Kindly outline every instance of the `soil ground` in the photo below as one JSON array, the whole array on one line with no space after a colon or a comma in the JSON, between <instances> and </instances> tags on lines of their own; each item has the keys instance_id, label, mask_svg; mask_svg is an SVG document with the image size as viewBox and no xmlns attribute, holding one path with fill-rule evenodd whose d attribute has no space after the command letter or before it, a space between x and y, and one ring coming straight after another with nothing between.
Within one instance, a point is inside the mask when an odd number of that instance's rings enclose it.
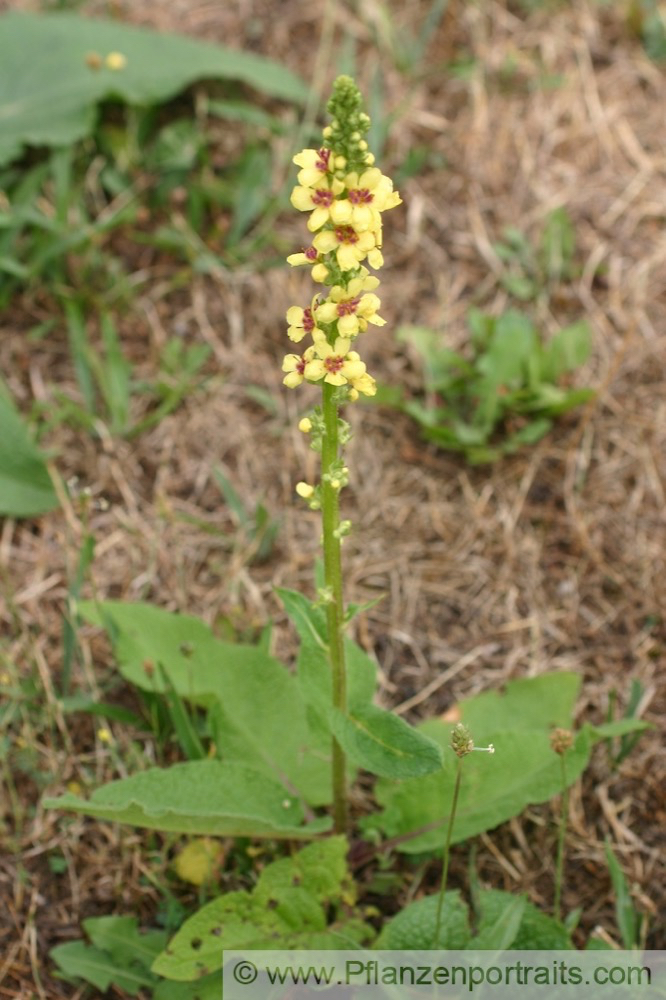
<instances>
[{"instance_id":1,"label":"soil ground","mask_svg":"<svg viewBox=\"0 0 666 1000\"><path fill-rule=\"evenodd\" d=\"M576 380L597 389L595 401L565 419L538 445L492 466L473 468L423 442L410 419L373 404L352 407L351 488L342 496L354 529L344 551L348 598L359 601L385 596L357 622L356 637L379 661L382 701L413 720L447 711L463 696L549 670L574 670L584 681L578 721L603 722L615 692L622 711L634 679L642 684L641 714L654 726L615 771L601 745L572 797L564 910L582 907L581 936L599 926L618 942L603 838L611 837L637 905L650 918L649 946L666 948L666 753L662 736L666 712L666 225L666 77L633 36L625 3L451 3L417 66L401 63L399 41L423 25L431 4L424 0L387 4L371 0L330 4L328 30L322 31L326 5L296 0L151 0L138 4L115 3L116 16L270 55L313 82L315 96L327 93L343 52L355 45L358 83L368 93L378 86L390 126L381 168L391 175L417 146L430 154L424 169L400 185L405 206L387 215L381 295L387 326L366 335L364 358L379 381L417 392L421 377L419 362L392 334L404 323L440 329L447 344L463 348L470 305L497 313L512 303L501 285L502 266L493 245L510 224L537 240L547 212L564 204L576 228L578 274L537 310L545 334L584 316L594 332L593 356ZM43 729L21 711L6 761L3 822L7 851L0 862L0 998L81 996L52 977L47 952L52 945L80 936L80 920L93 914L136 912L147 926L164 900L158 888L169 864L160 838L42 811L38 798L73 781L99 783L123 772L122 754L152 754L150 743L114 724L112 746L100 742L91 716L61 716L54 693L62 667L62 613L86 522L98 545L86 594L155 602L246 637L274 621L277 654L289 658L296 643L272 588L283 585L312 592L312 566L318 543L317 518L294 501L294 483L314 475L314 458L295 425L315 396L282 389L280 363L287 345L282 318L287 307L308 297L307 276L285 269L224 271L178 284L170 280L181 265L161 257L119 330L139 378L155 372L160 349L173 333L213 347L206 383L155 429L130 442L57 425L48 437L60 476L92 491L93 504L69 499L62 513L27 522L4 520L0 533L3 644L11 677L36 677L35 700L50 721ZM63 329L32 343L25 333L48 316L49 299L25 295L0 318L0 367L22 409L78 391ZM485 884L528 893L537 904L550 905L556 803L531 810L478 842L477 867ZM221 466L251 509L261 498L281 528L269 560L254 564L212 477ZM113 660L103 636L86 627L75 685L96 695L114 684ZM293 213L277 220L287 253L301 247L305 226ZM454 884L465 885L467 848L458 848L451 868ZM249 381L275 400L271 413L245 392ZM144 266L136 247L127 246L127 269ZM109 14L108 4L86 2L86 13ZM120 688L113 696L131 706L133 695ZM53 871L52 856L65 858L62 871Z\"/></svg>"}]
</instances>

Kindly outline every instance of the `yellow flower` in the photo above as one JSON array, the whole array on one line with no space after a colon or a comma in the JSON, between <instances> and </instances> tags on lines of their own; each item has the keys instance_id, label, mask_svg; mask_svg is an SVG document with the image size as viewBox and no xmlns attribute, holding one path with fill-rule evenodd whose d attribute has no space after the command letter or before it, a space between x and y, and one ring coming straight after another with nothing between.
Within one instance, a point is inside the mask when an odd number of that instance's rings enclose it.
<instances>
[{"instance_id":1,"label":"yellow flower","mask_svg":"<svg viewBox=\"0 0 666 1000\"><path fill-rule=\"evenodd\" d=\"M309 346L301 357L292 353L285 356L282 367L282 371L287 373L283 380L283 384L290 388L294 388L298 386L303 382L305 375L305 369L309 361L314 358L314 346Z\"/></svg>"},{"instance_id":2,"label":"yellow flower","mask_svg":"<svg viewBox=\"0 0 666 1000\"><path fill-rule=\"evenodd\" d=\"M119 52L114 51L108 54L105 59L105 64L107 68L113 71L118 71L124 69L127 64L127 60L126 56Z\"/></svg>"},{"instance_id":3,"label":"yellow flower","mask_svg":"<svg viewBox=\"0 0 666 1000\"><path fill-rule=\"evenodd\" d=\"M379 297L373 294L360 294L370 281L370 287L375 287L379 284L378 279L369 276L365 278L356 278L351 280L346 289L341 286L336 286L332 288L328 299L318 307L317 316L319 322L330 323L337 320L339 334L346 337L353 336L367 329L368 322L380 326L385 325L385 320L376 314L381 304Z\"/></svg>"},{"instance_id":4,"label":"yellow flower","mask_svg":"<svg viewBox=\"0 0 666 1000\"><path fill-rule=\"evenodd\" d=\"M289 325L287 333L290 339L296 343L300 342L307 333L323 333L317 328L313 313L315 299L313 305L304 309L300 307L293 306L288 309L286 316L287 321Z\"/></svg>"},{"instance_id":5,"label":"yellow flower","mask_svg":"<svg viewBox=\"0 0 666 1000\"><path fill-rule=\"evenodd\" d=\"M339 336L332 347L324 337L316 339L314 347L315 357L306 363L304 373L305 377L311 381L318 381L322 379L327 383L337 386L341 386L361 377L366 372L366 365L361 361L357 352L349 350L350 340Z\"/></svg>"},{"instance_id":6,"label":"yellow flower","mask_svg":"<svg viewBox=\"0 0 666 1000\"><path fill-rule=\"evenodd\" d=\"M314 281L322 283L326 283L329 277L329 271L325 264L321 263L316 263L312 269L311 276Z\"/></svg>"},{"instance_id":7,"label":"yellow flower","mask_svg":"<svg viewBox=\"0 0 666 1000\"><path fill-rule=\"evenodd\" d=\"M308 499L312 497L314 493L314 487L311 485L303 481L297 483L295 489L298 495L305 499Z\"/></svg>"},{"instance_id":8,"label":"yellow flower","mask_svg":"<svg viewBox=\"0 0 666 1000\"><path fill-rule=\"evenodd\" d=\"M382 263L374 263L379 259L384 260L374 252L374 260L372 255L376 248L376 238L375 233L368 231L359 233L352 226L342 225L329 230L325 230L317 234L314 238L313 243L317 250L324 254L335 251L338 264L342 271L346 271L354 269L367 257L372 267L379 267Z\"/></svg>"},{"instance_id":9,"label":"yellow flower","mask_svg":"<svg viewBox=\"0 0 666 1000\"><path fill-rule=\"evenodd\" d=\"M377 228L381 222L379 213L402 203L399 194L393 191L393 182L377 168L371 167L363 172L360 176L355 172L348 174L345 180L348 195L338 203L341 207L348 204L350 211L349 221L359 232ZM339 207L337 213L342 213L343 209Z\"/></svg>"},{"instance_id":10,"label":"yellow flower","mask_svg":"<svg viewBox=\"0 0 666 1000\"><path fill-rule=\"evenodd\" d=\"M358 394L361 393L368 396L375 396L377 389L375 379L365 371L363 374L358 377L350 379L351 391L350 389L349 397L352 402L358 400Z\"/></svg>"},{"instance_id":11,"label":"yellow flower","mask_svg":"<svg viewBox=\"0 0 666 1000\"><path fill-rule=\"evenodd\" d=\"M331 153L331 149L321 148L319 150L305 149L293 157L293 162L302 168L299 172L298 177L299 184L308 187L319 185L325 178L328 170Z\"/></svg>"},{"instance_id":12,"label":"yellow flower","mask_svg":"<svg viewBox=\"0 0 666 1000\"><path fill-rule=\"evenodd\" d=\"M346 222L351 218L351 205L342 201L336 201L336 196L344 190L344 183L336 178L330 183L325 179L315 188L300 186L294 188L290 197L291 204L300 211L312 211L307 224L308 228L311 232L318 231L328 220ZM338 204L343 206L342 213L337 209ZM341 213L343 217L339 219Z\"/></svg>"},{"instance_id":13,"label":"yellow flower","mask_svg":"<svg viewBox=\"0 0 666 1000\"><path fill-rule=\"evenodd\" d=\"M318 252L314 246L309 246L300 253L291 254L286 258L288 263L292 266L297 266L305 264L316 264L319 258Z\"/></svg>"}]
</instances>

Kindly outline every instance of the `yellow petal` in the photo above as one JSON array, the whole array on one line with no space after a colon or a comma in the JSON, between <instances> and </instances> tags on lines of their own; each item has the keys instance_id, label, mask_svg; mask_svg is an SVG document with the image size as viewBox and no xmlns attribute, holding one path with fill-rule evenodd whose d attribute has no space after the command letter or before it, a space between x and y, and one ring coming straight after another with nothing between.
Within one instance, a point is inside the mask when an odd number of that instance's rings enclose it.
<instances>
[{"instance_id":1,"label":"yellow petal","mask_svg":"<svg viewBox=\"0 0 666 1000\"><path fill-rule=\"evenodd\" d=\"M301 307L293 306L287 310L286 319L289 325L297 325L299 326L303 324L304 315L304 311Z\"/></svg>"},{"instance_id":2,"label":"yellow petal","mask_svg":"<svg viewBox=\"0 0 666 1000\"><path fill-rule=\"evenodd\" d=\"M287 262L292 266L296 266L305 264L309 263L308 259L304 253L296 253L290 255L286 258Z\"/></svg>"},{"instance_id":3,"label":"yellow petal","mask_svg":"<svg viewBox=\"0 0 666 1000\"><path fill-rule=\"evenodd\" d=\"M338 329L339 333L347 337L353 336L359 331L359 325L357 317L354 315L345 315L347 316L340 317L338 321Z\"/></svg>"},{"instance_id":4,"label":"yellow petal","mask_svg":"<svg viewBox=\"0 0 666 1000\"><path fill-rule=\"evenodd\" d=\"M333 250L338 245L338 241L333 230L326 230L319 233L313 238L313 244L318 251L325 254Z\"/></svg>"},{"instance_id":5,"label":"yellow petal","mask_svg":"<svg viewBox=\"0 0 666 1000\"><path fill-rule=\"evenodd\" d=\"M335 303L331 302L324 302L317 309L317 322L329 323L334 321L337 317L337 308Z\"/></svg>"},{"instance_id":6,"label":"yellow petal","mask_svg":"<svg viewBox=\"0 0 666 1000\"><path fill-rule=\"evenodd\" d=\"M328 279L328 270L323 263L315 264L312 269L311 275L314 281L321 283L325 283Z\"/></svg>"},{"instance_id":7,"label":"yellow petal","mask_svg":"<svg viewBox=\"0 0 666 1000\"><path fill-rule=\"evenodd\" d=\"M342 200L338 200L333 202L330 208L330 214L333 221L337 224L345 224L352 220L353 207L350 201L344 199Z\"/></svg>"},{"instance_id":8,"label":"yellow petal","mask_svg":"<svg viewBox=\"0 0 666 1000\"><path fill-rule=\"evenodd\" d=\"M324 363L318 359L313 359L306 364L304 374L307 379L313 381L317 381L322 378L325 372Z\"/></svg>"},{"instance_id":9,"label":"yellow petal","mask_svg":"<svg viewBox=\"0 0 666 1000\"><path fill-rule=\"evenodd\" d=\"M323 206L317 206L312 212L307 224L308 229L312 232L315 232L325 224L329 217L329 209Z\"/></svg>"},{"instance_id":10,"label":"yellow petal","mask_svg":"<svg viewBox=\"0 0 666 1000\"><path fill-rule=\"evenodd\" d=\"M319 159L319 154L318 150L306 148L293 156L292 161L295 164L301 167L312 167Z\"/></svg>"},{"instance_id":11,"label":"yellow petal","mask_svg":"<svg viewBox=\"0 0 666 1000\"><path fill-rule=\"evenodd\" d=\"M306 167L299 171L297 176L299 184L307 188L313 187L319 183L323 176L322 172L315 167Z\"/></svg>"},{"instance_id":12,"label":"yellow petal","mask_svg":"<svg viewBox=\"0 0 666 1000\"><path fill-rule=\"evenodd\" d=\"M340 268L344 271L350 270L356 267L359 259L359 255L353 245L342 245L338 247L337 258Z\"/></svg>"},{"instance_id":13,"label":"yellow petal","mask_svg":"<svg viewBox=\"0 0 666 1000\"><path fill-rule=\"evenodd\" d=\"M292 191L290 198L291 203L298 211L309 211L313 206L312 193L310 189L303 187L295 187Z\"/></svg>"}]
</instances>

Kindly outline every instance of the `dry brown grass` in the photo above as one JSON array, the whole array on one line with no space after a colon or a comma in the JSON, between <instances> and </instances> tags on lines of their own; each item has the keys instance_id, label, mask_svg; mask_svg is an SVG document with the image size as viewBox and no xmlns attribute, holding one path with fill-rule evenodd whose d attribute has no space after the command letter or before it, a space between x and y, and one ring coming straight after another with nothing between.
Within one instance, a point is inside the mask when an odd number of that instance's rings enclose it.
<instances>
[{"instance_id":1,"label":"dry brown grass","mask_svg":"<svg viewBox=\"0 0 666 1000\"><path fill-rule=\"evenodd\" d=\"M374 407L353 408L355 435L349 456L353 484L343 503L356 528L345 549L349 597L385 599L358 622L358 638L379 661L383 701L414 718L445 711L456 699L511 679L557 669L577 670L585 681L579 719L601 721L613 689L623 705L634 677L644 685L643 715L656 726L616 772L609 771L602 747L573 796L565 909L583 905L585 932L600 923L613 934L612 894L603 853L604 836L612 837L639 908L652 916L651 946L666 947L664 718L666 413L666 180L665 77L629 36L621 2L608 8L585 2L523 17L500 2L454 3L416 76L408 80L395 66L395 41L383 30L379 0L334 5L332 46L320 51L321 8L301 0L239 0L226 4L156 1L117 5L123 17L268 53L327 90L344 33L356 38L362 87L381 65L386 108L396 111L385 167L397 166L414 144L442 154L447 168L429 170L403 185L404 207L387 221L382 311L394 328L404 321L431 325L456 346L465 341L465 313L472 303L497 311L507 306L493 244L508 223L535 234L548 211L564 204L575 223L581 272L538 316L546 331L585 315L594 330L594 354L582 377L598 389L597 400L534 448L491 468L474 469L423 444L408 420ZM318 532L316 519L294 503L293 484L312 468L313 459L295 426L310 397L282 391L279 361L285 342L281 318L287 306L306 294L305 276L289 272L222 274L171 292L163 266L122 327L123 341L140 374L152 371L165 338L176 329L215 348L208 385L150 433L131 443L58 428L50 439L63 480L74 475L110 506L89 516L98 547L92 575L97 594L130 600L145 599L247 631L274 619L279 653L290 656L294 641L272 586L310 587ZM11 669L40 677L44 727L35 730L28 713L19 713L4 824L10 854L0 865L3 905L0 927L0 997L72 997L45 970L48 946L78 936L80 918L101 912L136 910L149 922L159 895L142 876L149 868L145 843L139 834L41 811L39 788L16 755L30 750L30 768L48 776L54 791L73 779L87 785L119 773L116 756L96 739L93 721L62 719L52 685L61 668L61 614L83 529L79 504L35 522L4 522L0 536L4 607L0 614ZM535 901L549 906L554 811L533 809L478 844L480 875L492 885L530 891ZM24 332L44 314L41 302L24 300L0 321L0 363L19 402L53 402L55 386L76 392L63 334L29 346ZM226 539L235 529L210 472L222 464L249 505L261 496L283 525L270 563L253 567ZM370 370L386 382L418 386L418 368L384 329L367 336ZM113 677L106 643L84 629L86 665L76 682L95 693ZM396 30L422 21L428 2L393 4ZM469 80L453 77L443 63L460 51L474 56L478 69ZM247 378L271 392L279 409L271 417L245 395ZM281 231L297 247L303 238L300 220L284 218ZM54 878L46 861L51 851L65 855L67 872ZM542 73L561 78L552 89L538 86ZM84 9L103 14L108 5L89 1ZM465 878L462 852L453 877Z\"/></svg>"}]
</instances>

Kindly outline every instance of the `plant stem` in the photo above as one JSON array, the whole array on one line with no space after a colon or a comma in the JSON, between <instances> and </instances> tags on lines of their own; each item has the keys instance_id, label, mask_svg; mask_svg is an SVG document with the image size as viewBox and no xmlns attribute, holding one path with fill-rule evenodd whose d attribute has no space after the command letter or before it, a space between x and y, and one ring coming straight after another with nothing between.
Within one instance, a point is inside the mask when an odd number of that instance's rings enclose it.
<instances>
[{"instance_id":1,"label":"plant stem","mask_svg":"<svg viewBox=\"0 0 666 1000\"><path fill-rule=\"evenodd\" d=\"M347 709L346 672L343 637L344 611L341 559L341 542L339 532L339 490L331 484L331 468L339 457L338 422L338 407L335 401L335 387L324 382L323 386L322 407L324 422L324 432L322 444L322 474L321 493L325 584L328 596L326 605L328 632L329 656L331 662L333 706L345 714ZM332 777L334 812L334 825L337 833L346 833L347 826L346 757L337 740L333 737L332 752Z\"/></svg>"},{"instance_id":2,"label":"plant stem","mask_svg":"<svg viewBox=\"0 0 666 1000\"><path fill-rule=\"evenodd\" d=\"M456 775L451 809L448 824L443 856L443 863L442 876L437 910L436 925L433 948L438 947L444 901L448 874L450 851L450 846L461 782L463 757L458 757Z\"/></svg>"},{"instance_id":3,"label":"plant stem","mask_svg":"<svg viewBox=\"0 0 666 1000\"><path fill-rule=\"evenodd\" d=\"M561 767L562 788L561 801L561 807L557 849L555 879L554 904L554 915L556 920L561 921L561 896L563 879L565 844L565 838L568 821L568 791L566 775L565 754L560 755Z\"/></svg>"}]
</instances>

